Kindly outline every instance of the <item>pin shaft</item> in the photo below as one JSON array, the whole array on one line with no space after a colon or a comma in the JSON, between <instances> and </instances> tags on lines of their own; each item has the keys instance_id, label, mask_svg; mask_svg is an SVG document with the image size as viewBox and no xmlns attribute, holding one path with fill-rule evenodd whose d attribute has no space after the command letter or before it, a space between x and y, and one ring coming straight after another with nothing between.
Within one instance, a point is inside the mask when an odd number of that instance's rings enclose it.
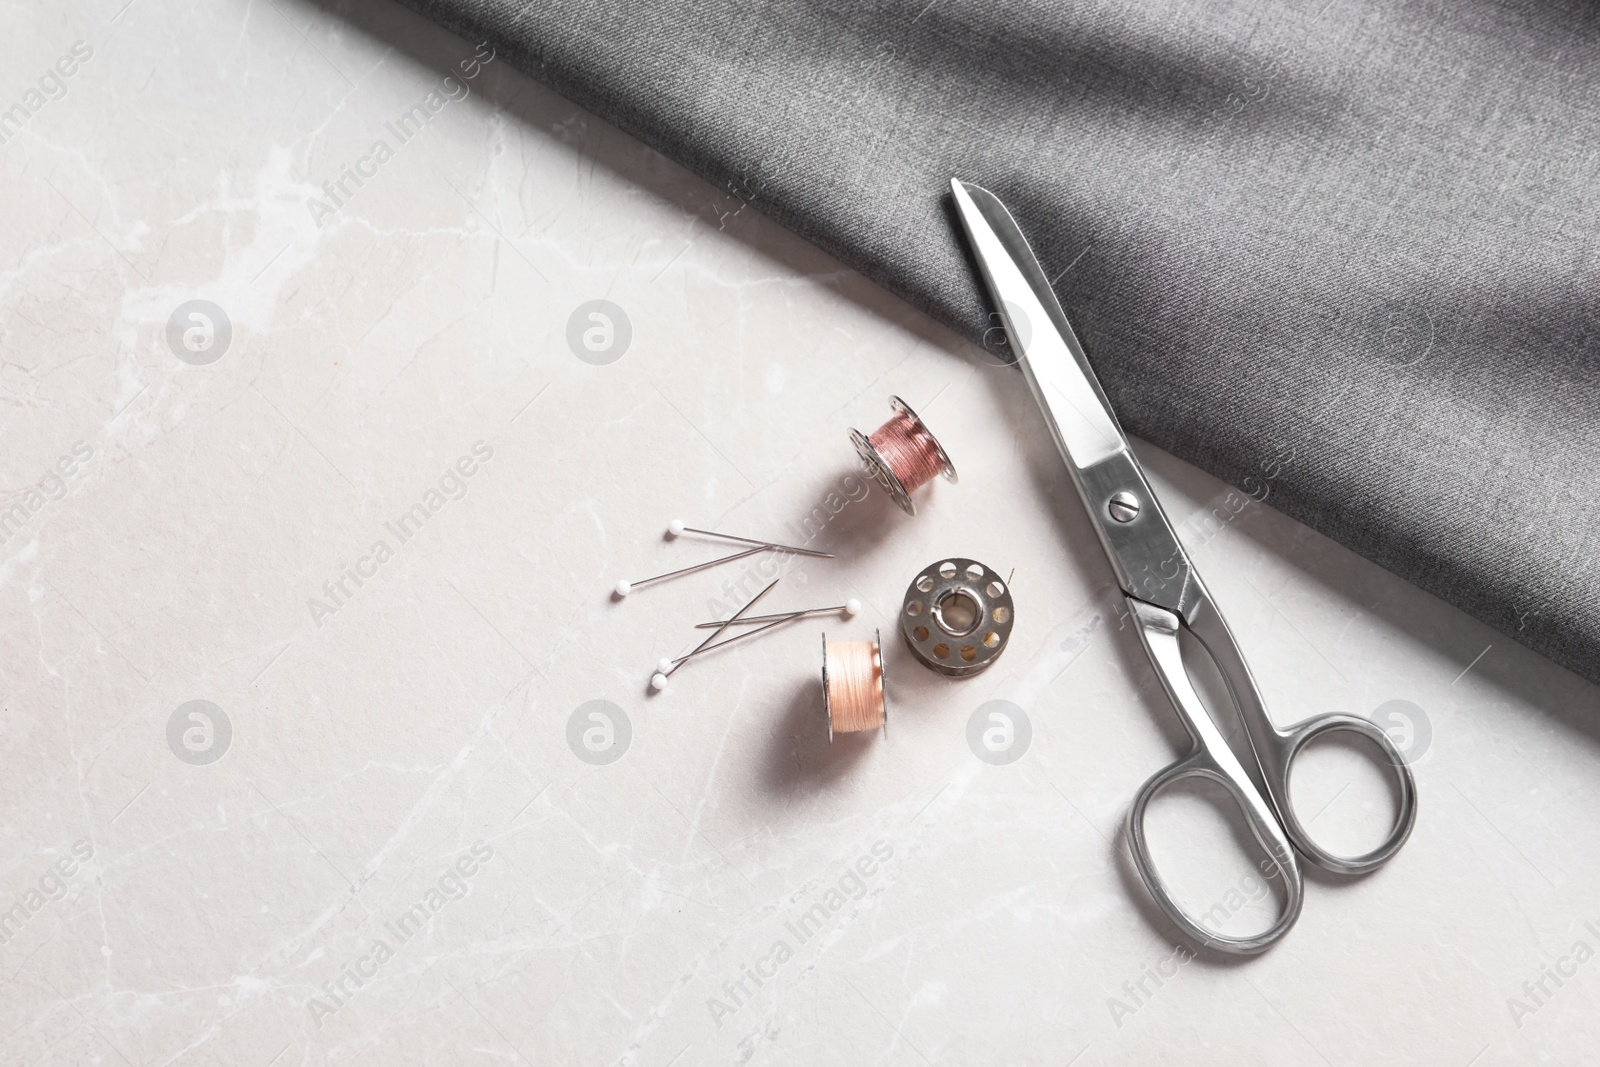
<instances>
[{"instance_id":1,"label":"pin shaft","mask_svg":"<svg viewBox=\"0 0 1600 1067\"><path fill-rule=\"evenodd\" d=\"M694 533L736 542L759 545L782 551L822 558L835 558L832 553L769 542L713 531L684 526L683 531L689 533Z\"/></svg>"},{"instance_id":2,"label":"pin shaft","mask_svg":"<svg viewBox=\"0 0 1600 1067\"><path fill-rule=\"evenodd\" d=\"M739 618L765 596L781 579L776 578L742 607L734 615L706 638L703 642L688 654L677 659L669 670L661 673L667 676L671 675L687 660L704 649L713 641L730 625Z\"/></svg>"},{"instance_id":3,"label":"pin shaft","mask_svg":"<svg viewBox=\"0 0 1600 1067\"><path fill-rule=\"evenodd\" d=\"M837 606L806 609L789 613L783 613L759 616L746 616L738 619L739 624L752 624L765 623L832 613L846 610L846 604ZM696 624L696 628L716 628L725 624L721 621L712 621Z\"/></svg>"},{"instance_id":4,"label":"pin shaft","mask_svg":"<svg viewBox=\"0 0 1600 1067\"><path fill-rule=\"evenodd\" d=\"M714 644L705 645L678 659L678 664L697 655L709 653L726 646L757 635L772 628L805 616L811 612L797 612L786 615L771 617L772 621ZM752 621L747 619L740 621Z\"/></svg>"},{"instance_id":5,"label":"pin shaft","mask_svg":"<svg viewBox=\"0 0 1600 1067\"><path fill-rule=\"evenodd\" d=\"M642 586L670 578L694 572L743 558L768 550L771 546L762 544L761 546L655 576L627 584L630 589L636 589Z\"/></svg>"}]
</instances>

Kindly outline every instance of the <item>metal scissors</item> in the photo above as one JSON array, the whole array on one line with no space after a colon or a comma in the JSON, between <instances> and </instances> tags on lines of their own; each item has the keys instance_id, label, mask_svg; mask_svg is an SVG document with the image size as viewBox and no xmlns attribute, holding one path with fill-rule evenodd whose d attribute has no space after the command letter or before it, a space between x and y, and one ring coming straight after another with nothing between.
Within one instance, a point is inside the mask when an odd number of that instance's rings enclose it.
<instances>
[{"instance_id":1,"label":"metal scissors","mask_svg":"<svg viewBox=\"0 0 1600 1067\"><path fill-rule=\"evenodd\" d=\"M1238 645L1168 522L1044 273L1010 213L995 195L977 186L951 180L957 212L1015 354L1114 569L1137 632L1160 681L1193 741L1191 752L1144 783L1128 814L1127 831L1135 866L1148 890L1167 917L1196 942L1233 954L1258 954L1283 937L1299 917L1305 888L1297 855L1328 871L1343 874L1367 873L1392 857L1406 841L1415 823L1417 803L1414 775L1386 733L1365 717L1326 713L1281 729L1270 720ZM1285 908L1270 928L1256 936L1234 937L1203 927L1187 915L1162 880L1151 855L1144 827L1151 800L1176 781L1205 778L1220 784L1238 805L1257 841L1284 880ZM1309 741L1337 730L1359 735L1375 744L1399 780L1397 819L1385 842L1368 853L1350 858L1329 853L1312 839L1294 811L1289 792L1290 766ZM1248 772L1204 707L1186 672L1178 635L1187 629L1211 656L1224 679L1247 735L1256 778Z\"/></svg>"}]
</instances>

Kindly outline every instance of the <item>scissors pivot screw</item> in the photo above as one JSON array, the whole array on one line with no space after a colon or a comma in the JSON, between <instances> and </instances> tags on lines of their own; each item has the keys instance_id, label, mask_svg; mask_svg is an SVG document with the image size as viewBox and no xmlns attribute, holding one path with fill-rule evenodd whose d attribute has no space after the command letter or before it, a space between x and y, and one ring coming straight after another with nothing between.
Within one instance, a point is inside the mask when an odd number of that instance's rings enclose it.
<instances>
[{"instance_id":1,"label":"scissors pivot screw","mask_svg":"<svg viewBox=\"0 0 1600 1067\"><path fill-rule=\"evenodd\" d=\"M1111 497L1108 506L1108 512L1113 519L1119 522L1124 523L1132 521L1139 514L1140 506L1137 496L1125 490L1116 493Z\"/></svg>"}]
</instances>

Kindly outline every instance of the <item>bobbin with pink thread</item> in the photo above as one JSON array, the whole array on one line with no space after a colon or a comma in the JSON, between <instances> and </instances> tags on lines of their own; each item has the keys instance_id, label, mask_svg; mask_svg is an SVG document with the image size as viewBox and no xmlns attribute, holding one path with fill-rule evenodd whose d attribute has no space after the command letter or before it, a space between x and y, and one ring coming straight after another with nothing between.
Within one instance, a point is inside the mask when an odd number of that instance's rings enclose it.
<instances>
[{"instance_id":1,"label":"bobbin with pink thread","mask_svg":"<svg viewBox=\"0 0 1600 1067\"><path fill-rule=\"evenodd\" d=\"M890 402L896 414L869 437L857 430L851 429L851 438L863 463L894 501L907 513L914 516L917 510L910 494L940 473L952 484L958 481L956 470L939 442L913 410L899 396L891 396Z\"/></svg>"}]
</instances>

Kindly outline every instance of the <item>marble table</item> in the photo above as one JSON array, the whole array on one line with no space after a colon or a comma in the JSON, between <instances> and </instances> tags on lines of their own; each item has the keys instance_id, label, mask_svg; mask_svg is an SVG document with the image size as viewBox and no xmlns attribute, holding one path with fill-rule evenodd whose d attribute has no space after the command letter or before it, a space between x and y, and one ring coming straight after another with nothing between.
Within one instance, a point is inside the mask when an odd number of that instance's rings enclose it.
<instances>
[{"instance_id":1,"label":"marble table","mask_svg":"<svg viewBox=\"0 0 1600 1067\"><path fill-rule=\"evenodd\" d=\"M468 43L389 3L93 1L9 7L0 53L0 412L0 1059L9 1064L1151 1064L1588 1063L1600 1038L1600 764L1594 687L1272 510L1270 479L1256 500L1142 443L1139 454L1235 630L1279 721L1336 709L1380 717L1406 745L1422 790L1416 834L1392 865L1354 883L1313 876L1299 927L1267 955L1241 962L1192 951L1154 911L1127 862L1121 827L1135 788L1182 748L1180 729L1120 614L1111 577L1019 376L763 217ZM941 556L972 557L1011 577L1018 622L1006 654L975 679L944 679L915 662L894 629L906 582ZM1152 831L1189 901L1235 930L1260 924L1273 897L1222 811L1181 794L1156 809ZM861 479L847 431L881 424L894 394L921 410L962 475L924 490L914 519ZM1309 752L1295 794L1327 842L1358 848L1389 811L1384 777L1347 748ZM887 734L826 737L818 638L861 639L882 631L891 713ZM773 577L772 609L863 602L858 617L810 619L685 666L656 694L649 674ZM717 556L714 542L663 537L671 521L829 548L837 559L756 557L613 598L613 584ZM1005 753L974 743L995 707L1012 710Z\"/></svg>"}]
</instances>

